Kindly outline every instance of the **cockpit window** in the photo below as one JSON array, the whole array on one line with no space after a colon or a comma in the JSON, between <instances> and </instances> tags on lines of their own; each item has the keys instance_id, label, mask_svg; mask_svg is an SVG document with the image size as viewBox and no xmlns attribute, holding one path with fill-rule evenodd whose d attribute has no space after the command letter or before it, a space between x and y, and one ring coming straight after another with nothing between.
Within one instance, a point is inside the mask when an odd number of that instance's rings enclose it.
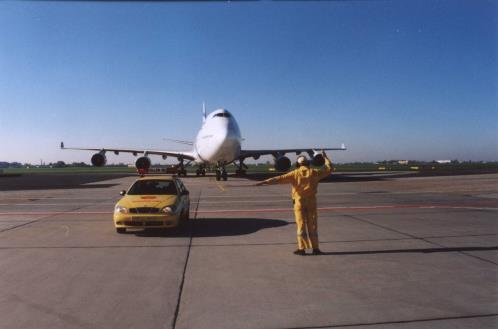
<instances>
[{"instance_id":1,"label":"cockpit window","mask_svg":"<svg viewBox=\"0 0 498 329\"><path fill-rule=\"evenodd\" d=\"M230 114L226 112L221 112L223 113L219 113L214 116L217 117L223 117L230 118L231 116Z\"/></svg>"},{"instance_id":2,"label":"cockpit window","mask_svg":"<svg viewBox=\"0 0 498 329\"><path fill-rule=\"evenodd\" d=\"M134 183L128 192L129 195L177 195L177 189L173 181L165 180L140 180Z\"/></svg>"}]
</instances>

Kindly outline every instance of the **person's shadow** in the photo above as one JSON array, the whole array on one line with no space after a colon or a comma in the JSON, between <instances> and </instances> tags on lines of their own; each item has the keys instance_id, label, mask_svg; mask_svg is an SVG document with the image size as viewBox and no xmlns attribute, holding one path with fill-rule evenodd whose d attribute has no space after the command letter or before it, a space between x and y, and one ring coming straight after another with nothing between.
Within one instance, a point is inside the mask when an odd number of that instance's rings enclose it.
<instances>
[{"instance_id":1,"label":"person's shadow","mask_svg":"<svg viewBox=\"0 0 498 329\"><path fill-rule=\"evenodd\" d=\"M329 252L324 252L322 251L320 255L329 255L333 256L348 255L362 255L385 254L412 253L432 253L455 252L483 251L494 251L498 250L498 246L491 246L487 247L477 246L472 246L470 247L438 247L434 248L400 249L374 250L347 251Z\"/></svg>"},{"instance_id":2,"label":"person's shadow","mask_svg":"<svg viewBox=\"0 0 498 329\"><path fill-rule=\"evenodd\" d=\"M232 236L244 235L251 234L263 229L273 228L285 226L290 223L282 220L272 219L244 218L199 218L197 219L192 219L177 228L157 229L146 229L142 231L130 232L136 234L137 236L150 237L209 237Z\"/></svg>"}]
</instances>

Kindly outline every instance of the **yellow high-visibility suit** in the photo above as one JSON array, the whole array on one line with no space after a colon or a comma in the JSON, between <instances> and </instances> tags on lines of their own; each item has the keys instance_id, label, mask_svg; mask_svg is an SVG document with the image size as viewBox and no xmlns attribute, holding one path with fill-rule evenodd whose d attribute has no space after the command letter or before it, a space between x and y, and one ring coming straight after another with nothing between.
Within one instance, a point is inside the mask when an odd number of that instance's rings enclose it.
<instances>
[{"instance_id":1,"label":"yellow high-visibility suit","mask_svg":"<svg viewBox=\"0 0 498 329\"><path fill-rule=\"evenodd\" d=\"M330 175L332 168L331 161L325 157L325 168L321 169L314 169L307 166L302 166L286 174L265 180L263 183L268 184L283 184L290 183L292 186L292 197L294 204L294 211L297 228L298 250L311 249L319 249L319 245L317 227L317 204L316 199L317 187L320 180Z\"/></svg>"}]
</instances>

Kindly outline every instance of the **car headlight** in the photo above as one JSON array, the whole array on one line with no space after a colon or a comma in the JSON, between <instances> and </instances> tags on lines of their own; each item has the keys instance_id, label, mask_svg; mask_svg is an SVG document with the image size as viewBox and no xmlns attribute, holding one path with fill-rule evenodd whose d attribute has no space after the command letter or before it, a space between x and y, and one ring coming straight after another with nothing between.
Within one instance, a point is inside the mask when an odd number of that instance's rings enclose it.
<instances>
[{"instance_id":1,"label":"car headlight","mask_svg":"<svg viewBox=\"0 0 498 329\"><path fill-rule=\"evenodd\" d=\"M167 206L163 208L160 210L164 213L165 213L169 215L174 215L175 211L176 211L176 207L174 206Z\"/></svg>"},{"instance_id":2,"label":"car headlight","mask_svg":"<svg viewBox=\"0 0 498 329\"><path fill-rule=\"evenodd\" d=\"M118 205L116 205L115 208L115 213L119 213L124 214L128 213L128 209L122 206Z\"/></svg>"}]
</instances>

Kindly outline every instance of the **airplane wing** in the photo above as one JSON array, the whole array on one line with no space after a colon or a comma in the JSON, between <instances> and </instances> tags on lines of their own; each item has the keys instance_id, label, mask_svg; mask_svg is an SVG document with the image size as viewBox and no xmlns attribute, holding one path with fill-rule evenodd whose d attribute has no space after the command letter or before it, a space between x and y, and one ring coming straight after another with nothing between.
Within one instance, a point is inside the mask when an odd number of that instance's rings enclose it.
<instances>
[{"instance_id":1,"label":"airplane wing","mask_svg":"<svg viewBox=\"0 0 498 329\"><path fill-rule=\"evenodd\" d=\"M298 155L304 152L309 154L311 156L317 152L324 150L326 151L331 150L338 150L343 151L347 149L343 143L340 148L303 148L283 149L249 150L241 150L240 156L245 159L252 157L256 159L263 155L283 156L287 153L295 153Z\"/></svg>"},{"instance_id":2,"label":"airplane wing","mask_svg":"<svg viewBox=\"0 0 498 329\"><path fill-rule=\"evenodd\" d=\"M101 152L112 152L117 155L120 153L130 153L136 156L136 155L140 154L147 155L154 155L174 157L174 158L188 160L196 160L192 152L171 151L155 150L148 150L128 149L106 148L86 148L70 147L66 147L62 141L60 147L61 149L76 150L83 150Z\"/></svg>"},{"instance_id":3,"label":"airplane wing","mask_svg":"<svg viewBox=\"0 0 498 329\"><path fill-rule=\"evenodd\" d=\"M191 141L180 140L167 138L163 138L163 140L172 142L180 144L188 145L193 146L194 143Z\"/></svg>"}]
</instances>

